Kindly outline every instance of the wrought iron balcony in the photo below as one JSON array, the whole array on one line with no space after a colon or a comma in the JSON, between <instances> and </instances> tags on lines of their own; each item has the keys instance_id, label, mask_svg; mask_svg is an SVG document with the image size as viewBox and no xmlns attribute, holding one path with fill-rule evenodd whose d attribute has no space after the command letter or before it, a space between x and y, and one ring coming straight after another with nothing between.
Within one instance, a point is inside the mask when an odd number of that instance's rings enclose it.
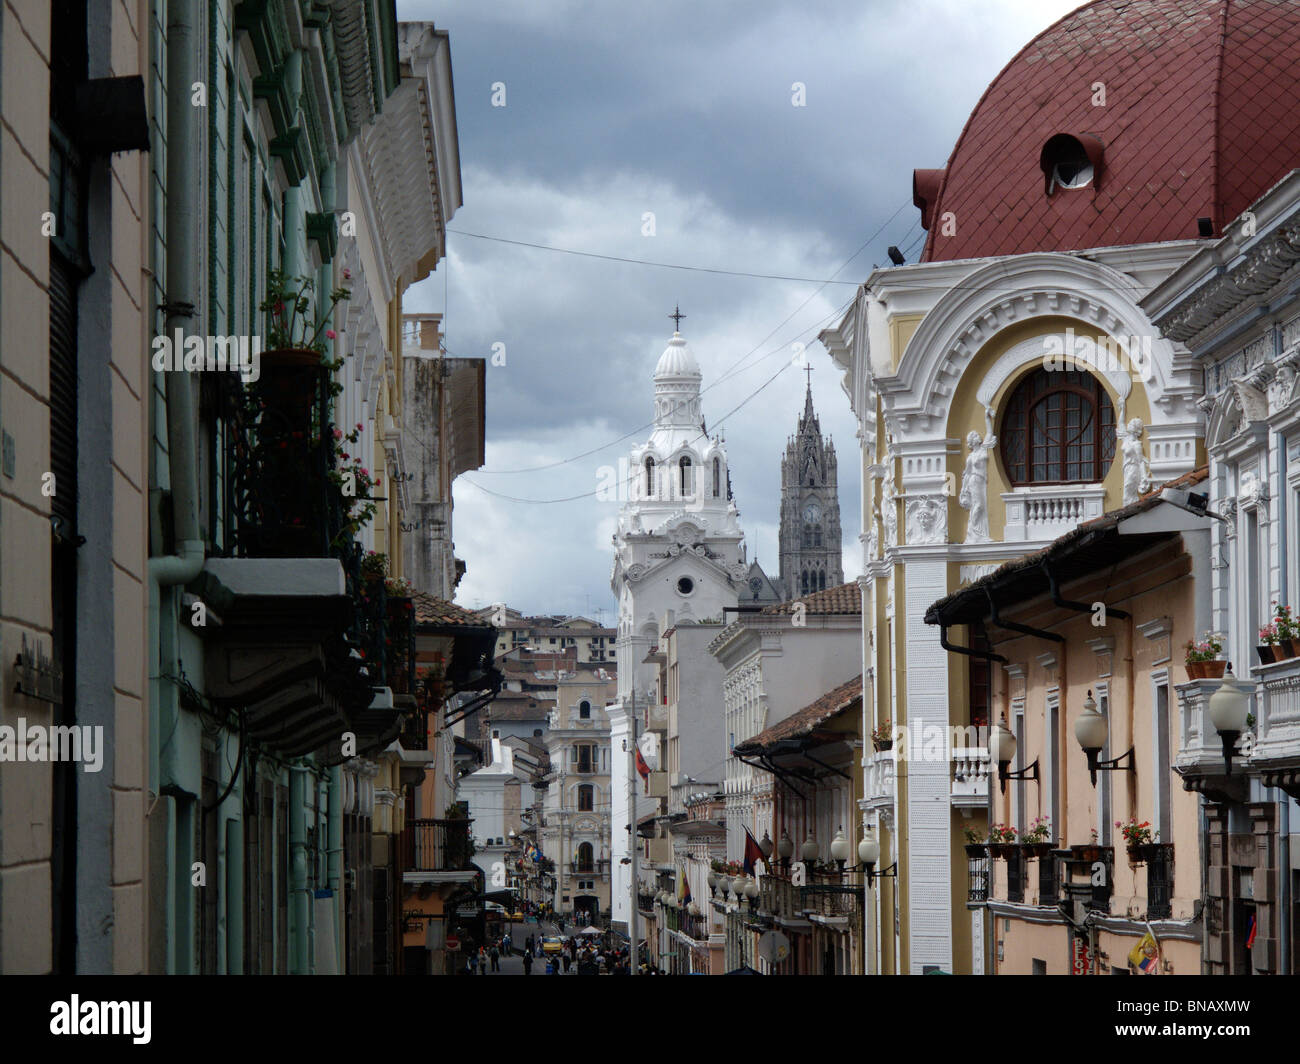
<instances>
[{"instance_id":1,"label":"wrought iron balcony","mask_svg":"<svg viewBox=\"0 0 1300 1064\"><path fill-rule=\"evenodd\" d=\"M340 544L345 519L338 488L331 478L335 464L334 434L330 411L329 371L312 352L266 353L262 356L261 375L257 382L244 387L235 375L222 382L222 426L227 440L229 461L224 511L228 516L232 553L247 557L320 558L331 556Z\"/></svg>"},{"instance_id":2,"label":"wrought iron balcony","mask_svg":"<svg viewBox=\"0 0 1300 1064\"><path fill-rule=\"evenodd\" d=\"M470 834L471 821L467 819L415 819L406 821L401 838L402 867L406 871L427 872L460 871L470 868L474 850Z\"/></svg>"}]
</instances>

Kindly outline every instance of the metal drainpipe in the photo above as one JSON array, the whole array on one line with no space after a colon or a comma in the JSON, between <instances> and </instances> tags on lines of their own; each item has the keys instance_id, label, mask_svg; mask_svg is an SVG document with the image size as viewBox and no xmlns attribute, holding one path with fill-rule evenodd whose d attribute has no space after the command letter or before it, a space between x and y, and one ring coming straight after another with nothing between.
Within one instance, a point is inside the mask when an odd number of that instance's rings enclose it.
<instances>
[{"instance_id":1,"label":"metal drainpipe","mask_svg":"<svg viewBox=\"0 0 1300 1064\"><path fill-rule=\"evenodd\" d=\"M226 901L226 972L232 975L244 975L244 826L241 819L233 818L226 821L225 897ZM238 793L242 800L242 787Z\"/></svg>"},{"instance_id":2,"label":"metal drainpipe","mask_svg":"<svg viewBox=\"0 0 1300 1064\"><path fill-rule=\"evenodd\" d=\"M328 884L333 894L333 909L336 949L338 956L338 974L347 974L344 932L342 875L343 829L342 800L343 790L342 767L337 765L329 769L329 789L328 808L329 822ZM396 889L400 893L400 883Z\"/></svg>"},{"instance_id":3,"label":"metal drainpipe","mask_svg":"<svg viewBox=\"0 0 1300 1064\"><path fill-rule=\"evenodd\" d=\"M1290 838L1290 796L1281 791L1279 803L1280 811L1278 830L1279 853L1278 858L1279 879L1278 930L1279 961L1278 972L1290 975L1291 962L1290 937L1292 902ZM1279 524L1278 542L1280 547L1279 568L1280 577L1279 602L1288 602L1287 535L1288 508L1285 504L1287 477L1287 441L1280 432L1275 437L1277 448L1278 486L1276 497L1284 501L1277 509Z\"/></svg>"},{"instance_id":4,"label":"metal drainpipe","mask_svg":"<svg viewBox=\"0 0 1300 1064\"><path fill-rule=\"evenodd\" d=\"M289 888L290 899L289 930L290 974L309 974L308 940L309 920L305 811L309 767L295 763L290 769L289 820L290 877Z\"/></svg>"},{"instance_id":5,"label":"metal drainpipe","mask_svg":"<svg viewBox=\"0 0 1300 1064\"><path fill-rule=\"evenodd\" d=\"M168 0L167 91L168 96L166 238L166 336L172 337L195 318L194 280L199 274L198 147L189 92L197 79L197 0ZM197 473L193 394L189 375L182 370L163 373L167 402L168 464L176 554L149 558L151 578L161 586L184 584L196 577L204 561L204 545L200 537L197 507Z\"/></svg>"}]
</instances>

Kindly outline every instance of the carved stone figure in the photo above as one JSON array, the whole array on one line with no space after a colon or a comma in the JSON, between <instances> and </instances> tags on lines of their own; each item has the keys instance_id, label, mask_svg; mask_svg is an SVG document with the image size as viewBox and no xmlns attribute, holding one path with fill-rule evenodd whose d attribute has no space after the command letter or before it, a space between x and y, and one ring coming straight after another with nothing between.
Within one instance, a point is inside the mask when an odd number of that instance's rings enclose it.
<instances>
[{"instance_id":1,"label":"carved stone figure","mask_svg":"<svg viewBox=\"0 0 1300 1064\"><path fill-rule=\"evenodd\" d=\"M909 545L932 544L942 542L946 531L945 509L941 497L925 496L907 501L907 541Z\"/></svg>"},{"instance_id":2,"label":"carved stone figure","mask_svg":"<svg viewBox=\"0 0 1300 1064\"><path fill-rule=\"evenodd\" d=\"M1125 427L1123 420L1124 405L1121 400L1119 411L1120 416L1117 420L1117 441L1121 448L1123 481L1123 504L1127 505L1136 501L1144 493L1150 489L1152 479L1149 463L1143 451L1143 422L1138 418L1132 418Z\"/></svg>"},{"instance_id":3,"label":"carved stone figure","mask_svg":"<svg viewBox=\"0 0 1300 1064\"><path fill-rule=\"evenodd\" d=\"M967 438L969 453L965 464L958 502L969 513L965 539L965 543L984 543L989 541L987 494L989 457L996 442L996 437L993 432L993 410L986 406L986 433L982 441L978 432L972 429Z\"/></svg>"},{"instance_id":4,"label":"carved stone figure","mask_svg":"<svg viewBox=\"0 0 1300 1064\"><path fill-rule=\"evenodd\" d=\"M885 466L885 473L882 485L880 508L885 547L893 547L898 545L898 524L896 498L897 498L894 480L895 458L891 443L886 455Z\"/></svg>"}]
</instances>

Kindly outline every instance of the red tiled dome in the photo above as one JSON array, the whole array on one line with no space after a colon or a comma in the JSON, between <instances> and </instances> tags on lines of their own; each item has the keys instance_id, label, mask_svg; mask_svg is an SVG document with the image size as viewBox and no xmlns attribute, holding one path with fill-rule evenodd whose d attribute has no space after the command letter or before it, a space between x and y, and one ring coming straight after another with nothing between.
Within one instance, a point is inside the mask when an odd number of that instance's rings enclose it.
<instances>
[{"instance_id":1,"label":"red tiled dome","mask_svg":"<svg viewBox=\"0 0 1300 1064\"><path fill-rule=\"evenodd\" d=\"M1300 0L1096 0L1065 17L1027 45L992 82L969 118L944 171L917 171L913 189L929 231L922 259L932 261L1146 243L1198 237L1198 218L1210 217L1215 235L1300 162ZM1102 156L1091 186L1046 194L1040 155L1051 137L1068 133ZM943 219L951 211L956 234L942 236ZM1104 85L1105 106L1094 106L1094 85Z\"/></svg>"}]
</instances>

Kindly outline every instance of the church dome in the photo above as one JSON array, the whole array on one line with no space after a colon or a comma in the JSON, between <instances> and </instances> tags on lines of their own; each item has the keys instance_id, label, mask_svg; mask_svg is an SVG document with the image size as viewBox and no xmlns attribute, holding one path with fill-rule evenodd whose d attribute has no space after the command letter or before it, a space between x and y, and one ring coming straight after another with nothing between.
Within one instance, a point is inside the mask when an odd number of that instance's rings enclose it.
<instances>
[{"instance_id":1,"label":"church dome","mask_svg":"<svg viewBox=\"0 0 1300 1064\"><path fill-rule=\"evenodd\" d=\"M922 262L1151 243L1220 235L1242 212L1300 162L1300 5L1291 0L1095 0L1064 17L1028 44L992 82L968 119L945 169L914 172L914 199L928 233Z\"/></svg>"},{"instance_id":2,"label":"church dome","mask_svg":"<svg viewBox=\"0 0 1300 1064\"><path fill-rule=\"evenodd\" d=\"M702 375L695 358L680 335L675 332L667 347L661 355L654 372L655 379L668 378L689 378L700 379Z\"/></svg>"}]
</instances>

